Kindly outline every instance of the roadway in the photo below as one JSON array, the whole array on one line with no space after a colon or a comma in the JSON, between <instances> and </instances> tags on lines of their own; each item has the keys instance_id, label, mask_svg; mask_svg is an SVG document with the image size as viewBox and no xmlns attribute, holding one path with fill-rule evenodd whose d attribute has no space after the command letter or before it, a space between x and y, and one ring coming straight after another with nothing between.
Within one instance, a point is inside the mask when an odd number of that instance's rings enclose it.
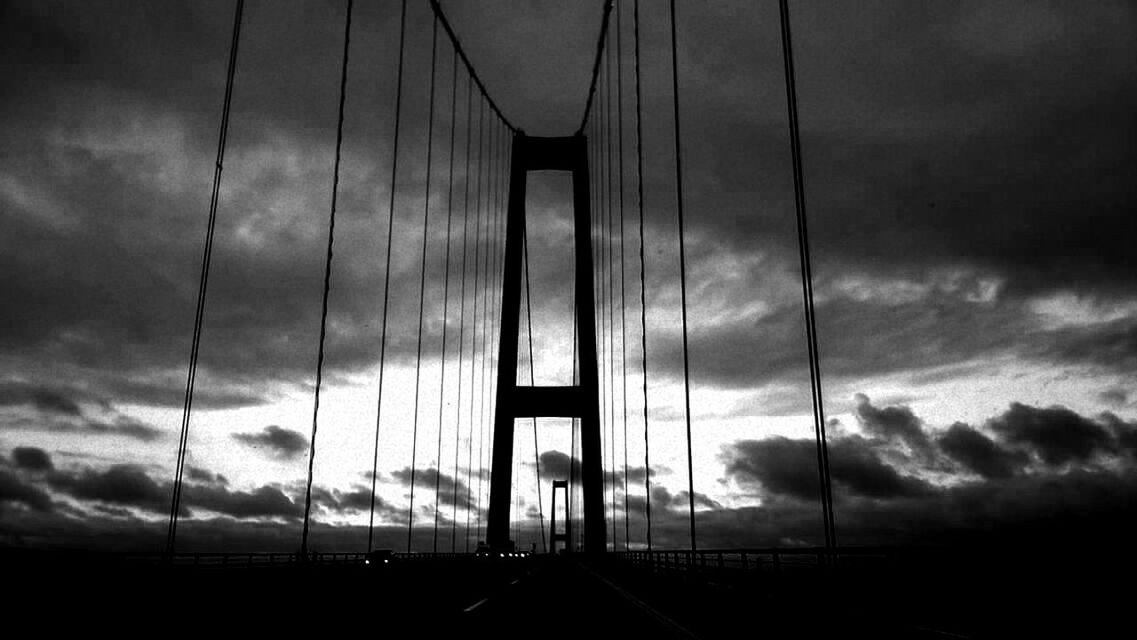
<instances>
[{"instance_id":1,"label":"roadway","mask_svg":"<svg viewBox=\"0 0 1137 640\"><path fill-rule=\"evenodd\" d=\"M856 574L836 581L814 572L732 582L719 576L653 572L608 559L583 562L563 557L505 558L397 559L385 566L343 565L193 567L131 564L106 559L36 554L0 556L5 610L9 624L31 623L60 635L66 632L136 636L167 632L180 636L201 633L320 634L400 630L428 637L606 638L611 637L696 638L736 637L740 631L767 638L856 637L891 638L1080 637L1069 631L1110 624L1111 612L1120 612L1124 591L1110 590L1108 584L1059 573L1043 562L1025 568L999 567L982 574L964 573L954 578L943 565L908 574Z\"/></svg>"}]
</instances>

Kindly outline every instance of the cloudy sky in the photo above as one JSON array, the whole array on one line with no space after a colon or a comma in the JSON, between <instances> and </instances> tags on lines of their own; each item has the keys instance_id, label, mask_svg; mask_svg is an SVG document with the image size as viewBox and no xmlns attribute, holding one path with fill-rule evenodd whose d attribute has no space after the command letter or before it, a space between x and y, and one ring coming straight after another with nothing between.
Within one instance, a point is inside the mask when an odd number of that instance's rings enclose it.
<instances>
[{"instance_id":1,"label":"cloudy sky","mask_svg":"<svg viewBox=\"0 0 1137 640\"><path fill-rule=\"evenodd\" d=\"M896 2L792 2L798 94L839 541L860 544L941 541L1023 531L1122 537L1137 487L1137 273L1132 256L1137 89L1137 17L1131 2ZM232 2L6 2L0 9L0 543L162 548L173 473L233 14ZM185 548L297 548L303 507L334 153L345 1L251 2L245 8L179 528ZM821 539L776 2L679 3L678 39L689 295L694 480L700 547L818 543ZM456 98L456 194L463 194L467 128L478 152L478 100L468 123L464 71L454 97L451 49L439 43L433 165L426 162L432 19L426 2L410 2L391 274L392 281L376 499L380 544L403 545L409 500L424 205L429 204L415 502L416 548L432 547L437 479L442 548L456 530L460 550L486 503L478 403L470 429L470 325L462 343L463 396L458 397L460 236L452 233L450 315L443 321L451 98ZM355 6L314 494L314 547L359 550L367 544L398 48L398 2ZM656 545L686 546L687 489L667 3L645 0L641 7L646 282L653 533ZM601 2L443 2L477 72L507 117L531 135L570 135L583 113L601 14ZM616 335L616 428L605 466L615 487L618 540L643 543L645 501L633 116L630 2L621 2L625 194L625 262L627 327L627 453L625 470L621 347ZM536 383L571 382L570 185L563 175L533 174L528 197ZM525 545L536 540L535 449L540 453L545 511L550 478L567 476L572 437L565 420L518 425L515 513ZM445 388L440 388L443 327L448 339ZM455 229L468 210L454 202Z\"/></svg>"}]
</instances>

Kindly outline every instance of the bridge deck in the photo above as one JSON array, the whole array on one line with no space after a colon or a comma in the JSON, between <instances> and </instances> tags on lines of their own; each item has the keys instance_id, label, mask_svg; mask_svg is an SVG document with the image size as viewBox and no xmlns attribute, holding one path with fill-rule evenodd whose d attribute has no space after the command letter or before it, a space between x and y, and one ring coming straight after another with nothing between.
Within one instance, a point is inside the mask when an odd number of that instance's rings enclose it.
<instances>
[{"instance_id":1,"label":"bridge deck","mask_svg":"<svg viewBox=\"0 0 1137 640\"><path fill-rule=\"evenodd\" d=\"M734 637L740 629L769 638L854 637L894 638L1017 637L1038 631L1052 638L1064 626L1095 623L1081 612L1111 607L1102 590L1057 591L1047 587L1049 569L1038 563L1037 570L1007 582L1012 572L952 577L938 568L904 577L881 572L821 581L816 570L732 581L730 572L701 575L646 569L610 558L585 562L559 557L493 560L463 556L449 559L401 560L383 568L358 564L170 566L61 558L3 559L8 611L27 618L49 621L59 631L153 634L154 629L174 629L181 635L196 632L312 633L357 632L363 627L407 629L431 637L445 637L452 632L479 637L605 638L610 637L695 638Z\"/></svg>"}]
</instances>

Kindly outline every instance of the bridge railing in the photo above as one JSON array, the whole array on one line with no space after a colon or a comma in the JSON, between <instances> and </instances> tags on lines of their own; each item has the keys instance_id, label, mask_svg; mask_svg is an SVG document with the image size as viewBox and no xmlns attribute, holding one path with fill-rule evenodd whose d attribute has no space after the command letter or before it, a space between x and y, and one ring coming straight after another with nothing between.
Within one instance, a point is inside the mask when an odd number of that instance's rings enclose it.
<instances>
[{"instance_id":1,"label":"bridge railing","mask_svg":"<svg viewBox=\"0 0 1137 640\"><path fill-rule=\"evenodd\" d=\"M830 552L823 548L749 548L745 549L671 550L630 550L612 553L612 557L632 567L657 573L735 579L744 579L761 575L798 575L823 569L850 571L869 566L879 567L890 562L890 555L886 550L875 548L853 548Z\"/></svg>"},{"instance_id":2,"label":"bridge railing","mask_svg":"<svg viewBox=\"0 0 1137 640\"><path fill-rule=\"evenodd\" d=\"M158 554L121 554L120 559L145 564L173 564L177 566L216 567L275 567L307 564L324 566L331 565L366 565L369 554L362 552L311 552L302 559L299 553L277 552L215 552L213 553L180 553L173 556ZM470 554L442 552L399 552L387 556L400 562L415 561L448 560L474 557Z\"/></svg>"},{"instance_id":3,"label":"bridge railing","mask_svg":"<svg viewBox=\"0 0 1137 640\"><path fill-rule=\"evenodd\" d=\"M197 567L256 568L291 566L303 564L325 565L363 565L368 554L357 552L312 552L303 558L296 552L212 552L210 553L180 553L172 555L160 554L139 554L129 553L119 555L119 559L133 564L148 565L167 565Z\"/></svg>"}]
</instances>

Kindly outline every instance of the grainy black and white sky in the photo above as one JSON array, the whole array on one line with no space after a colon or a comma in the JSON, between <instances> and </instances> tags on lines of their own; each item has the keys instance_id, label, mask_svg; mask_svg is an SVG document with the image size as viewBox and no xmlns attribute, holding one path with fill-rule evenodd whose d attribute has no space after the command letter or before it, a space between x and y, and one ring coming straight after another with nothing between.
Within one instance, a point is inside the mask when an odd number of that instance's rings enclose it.
<instances>
[{"instance_id":1,"label":"grainy black and white sky","mask_svg":"<svg viewBox=\"0 0 1137 640\"><path fill-rule=\"evenodd\" d=\"M1137 273L1132 255L1137 184L1137 16L1131 2L896 2L792 2L795 52L826 411L829 415L839 537L849 543L935 542L1023 532L1123 540L1137 489ZM70 2L5 0L0 15L0 542L20 545L161 548L168 508L232 19L232 2ZM247 2L222 186L183 506L186 548L296 548L302 511L334 148L345 1ZM815 543L821 539L776 2L679 3L678 30L686 208L696 504L701 546ZM354 13L326 365L315 470L315 547L354 549L366 540L398 42L398 3L358 3ZM667 4L646 0L642 4L649 397L655 542L685 546L687 504ZM581 119L601 13L601 2L443 2L443 6L486 86L509 118L532 135L569 135ZM428 3L412 1L408 21L408 64L395 210L391 308L376 514L382 537L405 527L411 454L431 27ZM478 508L477 432L472 463L454 467L454 415L461 414L457 446L467 451L468 418L457 404L457 319L452 312L441 465L436 476L442 301L451 56L440 44L417 464L416 522L432 523L438 477L444 530ZM568 182L555 176L533 176L529 191L538 383L568 382ZM619 458L612 477L621 519L626 476L632 543L643 539L644 480L634 189L627 189L628 470ZM545 507L550 476L566 474L570 442L567 427L552 421L540 429ZM532 439L517 443L525 544L537 539ZM632 186L631 3L621 1L625 132ZM455 129L462 149L466 112L460 107Z\"/></svg>"}]
</instances>

